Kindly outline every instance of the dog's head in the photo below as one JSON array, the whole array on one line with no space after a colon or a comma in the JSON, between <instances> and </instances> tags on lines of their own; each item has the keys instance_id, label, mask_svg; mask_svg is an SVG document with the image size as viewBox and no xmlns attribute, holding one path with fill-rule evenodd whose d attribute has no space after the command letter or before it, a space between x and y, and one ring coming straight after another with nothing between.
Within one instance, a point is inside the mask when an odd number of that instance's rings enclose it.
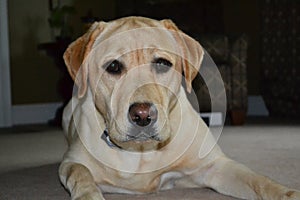
<instances>
[{"instance_id":1,"label":"dog's head","mask_svg":"<svg viewBox=\"0 0 300 200\"><path fill-rule=\"evenodd\" d=\"M174 132L170 117L177 104L178 98L181 88L182 74L184 74L187 91L191 92L191 82L197 74L203 57L203 51L199 43L179 30L173 22L169 20L160 21L139 17L128 17L109 22L97 22L92 25L88 32L71 44L64 54L65 63L78 88L79 99L84 97L89 86L94 98L96 108L103 117L106 123L110 138L113 142L124 149L137 150L159 149L165 145L172 139Z\"/></svg>"}]
</instances>

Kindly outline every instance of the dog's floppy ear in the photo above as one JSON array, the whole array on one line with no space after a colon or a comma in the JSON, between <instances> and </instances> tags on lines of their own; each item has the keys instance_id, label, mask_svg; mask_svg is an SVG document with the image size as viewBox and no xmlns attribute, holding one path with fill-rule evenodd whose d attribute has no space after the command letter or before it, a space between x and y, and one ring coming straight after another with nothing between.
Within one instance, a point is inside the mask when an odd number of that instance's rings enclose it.
<instances>
[{"instance_id":1,"label":"dog's floppy ear","mask_svg":"<svg viewBox=\"0 0 300 200\"><path fill-rule=\"evenodd\" d=\"M203 59L203 55L204 53L202 48L200 44L195 40L178 29L178 28L171 20L167 19L161 21L166 28L172 31L173 34L180 47L180 51L179 51L182 55L182 67L185 78L185 79L187 90L190 93L192 89L192 82L193 80L196 76L200 68Z\"/></svg>"},{"instance_id":2,"label":"dog's floppy ear","mask_svg":"<svg viewBox=\"0 0 300 200\"><path fill-rule=\"evenodd\" d=\"M63 57L68 70L72 78L75 82L78 87L78 97L80 98L84 96L86 92L87 87L88 75L88 69L87 65L81 65L84 63L84 59L86 58L92 47L98 35L102 32L104 28L106 23L104 22L95 22L85 34L69 45L69 46L65 52Z\"/></svg>"}]
</instances>

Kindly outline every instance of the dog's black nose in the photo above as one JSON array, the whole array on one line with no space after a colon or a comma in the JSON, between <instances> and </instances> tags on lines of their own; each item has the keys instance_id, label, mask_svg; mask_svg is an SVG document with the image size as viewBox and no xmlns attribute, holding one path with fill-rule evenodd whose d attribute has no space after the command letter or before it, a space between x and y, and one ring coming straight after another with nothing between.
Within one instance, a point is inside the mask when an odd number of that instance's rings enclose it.
<instances>
[{"instance_id":1,"label":"dog's black nose","mask_svg":"<svg viewBox=\"0 0 300 200\"><path fill-rule=\"evenodd\" d=\"M144 127L152 124L156 122L157 118L157 110L155 106L153 104L149 103L135 103L131 105L129 109L129 116L131 123L132 123L141 127Z\"/></svg>"}]
</instances>

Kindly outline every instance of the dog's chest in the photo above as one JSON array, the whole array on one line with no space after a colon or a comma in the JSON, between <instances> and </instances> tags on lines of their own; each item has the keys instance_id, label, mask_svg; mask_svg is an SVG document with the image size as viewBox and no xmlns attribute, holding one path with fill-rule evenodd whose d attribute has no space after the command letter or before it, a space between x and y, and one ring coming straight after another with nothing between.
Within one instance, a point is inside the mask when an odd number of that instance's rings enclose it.
<instances>
[{"instance_id":1,"label":"dog's chest","mask_svg":"<svg viewBox=\"0 0 300 200\"><path fill-rule=\"evenodd\" d=\"M105 192L114 193L146 193L153 192L161 190L166 190L179 187L193 187L192 181L188 179L190 178L182 172L178 171L173 171L163 172L155 171L157 172L152 172L141 174L135 174L129 173L119 172L112 177L111 178L116 181L106 184L100 184L101 189Z\"/></svg>"},{"instance_id":2,"label":"dog's chest","mask_svg":"<svg viewBox=\"0 0 300 200\"><path fill-rule=\"evenodd\" d=\"M135 194L140 193L147 193L156 192L162 190L168 190L174 188L180 188L195 187L195 184L188 172L184 170L168 170L164 169L166 170L161 170L145 173L138 174L134 173L117 172L114 174L110 173L110 177L106 177L111 180L109 184L105 184L100 186L103 191L111 193L131 193Z\"/></svg>"}]
</instances>

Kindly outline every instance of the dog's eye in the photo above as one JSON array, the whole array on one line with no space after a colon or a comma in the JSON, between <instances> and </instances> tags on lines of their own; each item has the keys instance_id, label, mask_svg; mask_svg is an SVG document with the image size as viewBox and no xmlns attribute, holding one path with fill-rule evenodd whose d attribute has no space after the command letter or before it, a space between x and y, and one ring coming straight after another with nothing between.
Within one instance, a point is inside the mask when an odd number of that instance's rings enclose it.
<instances>
[{"instance_id":1,"label":"dog's eye","mask_svg":"<svg viewBox=\"0 0 300 200\"><path fill-rule=\"evenodd\" d=\"M106 71L111 74L121 74L123 68L123 64L119 61L118 60L115 60L111 61L104 65Z\"/></svg>"},{"instance_id":2,"label":"dog's eye","mask_svg":"<svg viewBox=\"0 0 300 200\"><path fill-rule=\"evenodd\" d=\"M152 64L155 69L157 73L162 73L166 72L171 68L173 64L168 60L163 58L157 58L153 60L152 63Z\"/></svg>"}]
</instances>

